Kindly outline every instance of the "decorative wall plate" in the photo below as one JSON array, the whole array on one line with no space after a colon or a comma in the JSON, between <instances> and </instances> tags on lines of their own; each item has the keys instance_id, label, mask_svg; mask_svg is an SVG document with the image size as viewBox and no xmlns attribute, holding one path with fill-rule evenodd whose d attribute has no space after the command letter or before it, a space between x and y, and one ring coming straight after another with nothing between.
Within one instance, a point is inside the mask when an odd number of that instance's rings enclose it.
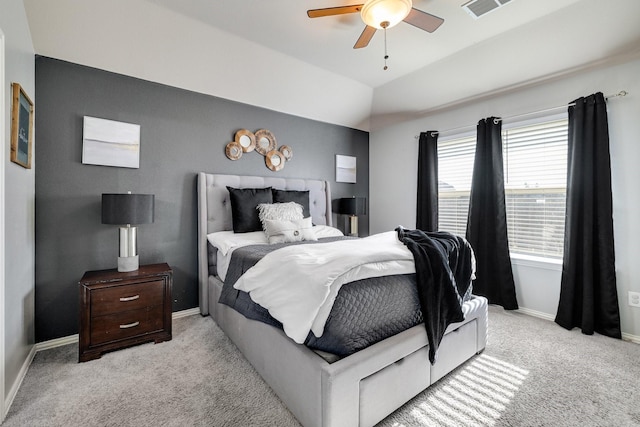
<instances>
[{"instance_id":1,"label":"decorative wall plate","mask_svg":"<svg viewBox=\"0 0 640 427\"><path fill-rule=\"evenodd\" d=\"M236 160L240 159L243 153L243 149L241 145L237 142L234 141L229 143L226 146L225 152L227 157L231 160Z\"/></svg>"},{"instance_id":2,"label":"decorative wall plate","mask_svg":"<svg viewBox=\"0 0 640 427\"><path fill-rule=\"evenodd\" d=\"M241 129L236 132L235 137L235 142L239 144L242 148L243 152L250 152L254 150L256 146L256 139L255 135L251 132L245 129Z\"/></svg>"},{"instance_id":3,"label":"decorative wall plate","mask_svg":"<svg viewBox=\"0 0 640 427\"><path fill-rule=\"evenodd\" d=\"M264 129L260 129L255 133L256 145L255 150L264 156L271 151L275 150L277 146L276 137L268 130Z\"/></svg>"},{"instance_id":4,"label":"decorative wall plate","mask_svg":"<svg viewBox=\"0 0 640 427\"><path fill-rule=\"evenodd\" d=\"M265 161L266 165L270 170L275 171L282 170L286 161L284 154L277 150L270 150L265 156Z\"/></svg>"},{"instance_id":5,"label":"decorative wall plate","mask_svg":"<svg viewBox=\"0 0 640 427\"><path fill-rule=\"evenodd\" d=\"M279 147L279 150L283 155L286 160L287 161L291 160L293 156L293 151L291 147L287 145L283 145Z\"/></svg>"}]
</instances>

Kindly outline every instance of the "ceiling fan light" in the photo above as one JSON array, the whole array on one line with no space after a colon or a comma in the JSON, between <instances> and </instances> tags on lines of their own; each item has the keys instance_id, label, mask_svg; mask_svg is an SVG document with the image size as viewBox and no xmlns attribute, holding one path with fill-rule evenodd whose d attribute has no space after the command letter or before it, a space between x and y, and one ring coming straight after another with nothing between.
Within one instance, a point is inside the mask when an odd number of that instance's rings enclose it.
<instances>
[{"instance_id":1,"label":"ceiling fan light","mask_svg":"<svg viewBox=\"0 0 640 427\"><path fill-rule=\"evenodd\" d=\"M369 26L379 29L393 27L404 19L408 15L412 8L412 0L368 0L363 6L361 12L362 20ZM388 23L385 25L382 23Z\"/></svg>"}]
</instances>

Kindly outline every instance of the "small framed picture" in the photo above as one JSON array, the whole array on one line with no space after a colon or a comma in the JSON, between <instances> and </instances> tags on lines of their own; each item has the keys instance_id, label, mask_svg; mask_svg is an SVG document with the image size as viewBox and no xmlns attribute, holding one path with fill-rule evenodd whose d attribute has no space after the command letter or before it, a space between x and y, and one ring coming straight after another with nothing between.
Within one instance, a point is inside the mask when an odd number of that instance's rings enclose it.
<instances>
[{"instance_id":1,"label":"small framed picture","mask_svg":"<svg viewBox=\"0 0 640 427\"><path fill-rule=\"evenodd\" d=\"M356 175L357 177L356 168L357 158L352 156L340 155L336 155L336 182L356 183Z\"/></svg>"},{"instance_id":2,"label":"small framed picture","mask_svg":"<svg viewBox=\"0 0 640 427\"><path fill-rule=\"evenodd\" d=\"M32 149L33 129L33 120L34 108L32 102L19 83L12 83L12 90L11 137L11 145L10 160L15 163L20 165L25 168L30 169L31 167Z\"/></svg>"}]
</instances>

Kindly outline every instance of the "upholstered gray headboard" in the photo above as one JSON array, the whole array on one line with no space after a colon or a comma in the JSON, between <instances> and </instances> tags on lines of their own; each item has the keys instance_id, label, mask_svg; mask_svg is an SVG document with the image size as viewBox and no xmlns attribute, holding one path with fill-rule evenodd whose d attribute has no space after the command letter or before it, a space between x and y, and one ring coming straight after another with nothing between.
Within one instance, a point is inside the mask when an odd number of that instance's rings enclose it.
<instances>
[{"instance_id":1,"label":"upholstered gray headboard","mask_svg":"<svg viewBox=\"0 0 640 427\"><path fill-rule=\"evenodd\" d=\"M238 188L260 188L271 187L283 190L309 191L310 202L309 206L313 224L332 225L331 196L330 187L328 181L287 178L210 174L200 172L197 179L198 211L198 261L200 306L201 314L205 315L209 313L208 302L208 287L209 263L207 241L207 234L217 231L232 230L232 221L231 208L227 186Z\"/></svg>"}]
</instances>

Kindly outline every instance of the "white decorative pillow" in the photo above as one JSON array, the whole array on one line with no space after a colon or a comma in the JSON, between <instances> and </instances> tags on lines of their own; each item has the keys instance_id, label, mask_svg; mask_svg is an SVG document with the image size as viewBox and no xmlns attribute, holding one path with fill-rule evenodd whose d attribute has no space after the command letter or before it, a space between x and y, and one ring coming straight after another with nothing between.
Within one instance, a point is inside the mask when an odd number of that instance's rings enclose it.
<instances>
[{"instance_id":1,"label":"white decorative pillow","mask_svg":"<svg viewBox=\"0 0 640 427\"><path fill-rule=\"evenodd\" d=\"M325 225L314 225L313 229L315 234L318 239L327 237L331 237L344 236L344 234L338 229L334 227Z\"/></svg>"},{"instance_id":2,"label":"white decorative pillow","mask_svg":"<svg viewBox=\"0 0 640 427\"><path fill-rule=\"evenodd\" d=\"M311 216L303 219L278 221L279 220L265 220L264 224L266 233L270 244L293 242L307 240L317 240L313 227Z\"/></svg>"},{"instance_id":3,"label":"white decorative pillow","mask_svg":"<svg viewBox=\"0 0 640 427\"><path fill-rule=\"evenodd\" d=\"M259 244L267 244L268 241L263 231L259 231L243 233L235 233L232 231L219 231L207 235L208 242L220 251L223 256L226 256L230 250L243 246Z\"/></svg>"},{"instance_id":4,"label":"white decorative pillow","mask_svg":"<svg viewBox=\"0 0 640 427\"><path fill-rule=\"evenodd\" d=\"M290 221L303 219L303 209L300 204L293 202L289 202L285 203L275 203L271 204L265 203L258 204L257 208L258 210L258 215L263 228L268 238L270 235L265 225L265 221L270 220L274 220L279 221L286 220Z\"/></svg>"}]
</instances>

